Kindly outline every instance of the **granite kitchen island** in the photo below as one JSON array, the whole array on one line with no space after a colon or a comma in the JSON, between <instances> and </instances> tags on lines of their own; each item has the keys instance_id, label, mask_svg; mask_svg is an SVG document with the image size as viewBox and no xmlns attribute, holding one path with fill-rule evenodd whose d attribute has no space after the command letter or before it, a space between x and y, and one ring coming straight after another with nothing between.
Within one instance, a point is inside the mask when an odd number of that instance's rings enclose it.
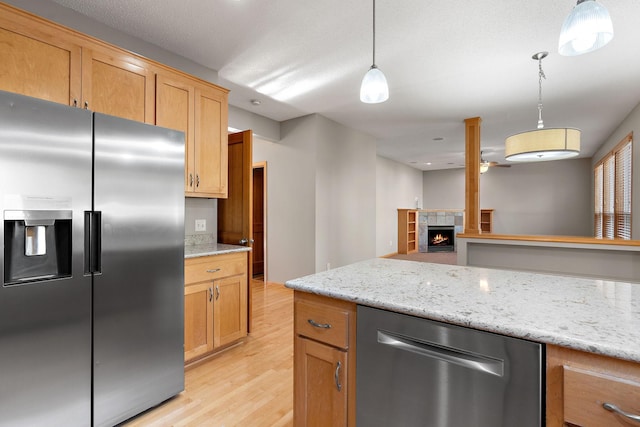
<instances>
[{"instance_id":1,"label":"granite kitchen island","mask_svg":"<svg viewBox=\"0 0 640 427\"><path fill-rule=\"evenodd\" d=\"M546 344L547 426L561 425L565 421L580 425L583 417L619 416L602 409L601 404L589 409L590 397L574 402L576 397L565 394L574 382L573 368L607 379L614 390L621 389L617 380L633 387L625 392L637 397L627 412L638 412L637 398L640 393L640 288L639 284L555 275L384 259L372 259L332 270L288 281L286 286L296 290L296 303L305 298L320 298L318 303L337 304L347 310L346 304L357 304ZM348 321L356 324L354 309ZM349 324L347 328L353 335L355 327ZM351 346L343 346L347 351L355 349Z\"/></svg>"}]
</instances>

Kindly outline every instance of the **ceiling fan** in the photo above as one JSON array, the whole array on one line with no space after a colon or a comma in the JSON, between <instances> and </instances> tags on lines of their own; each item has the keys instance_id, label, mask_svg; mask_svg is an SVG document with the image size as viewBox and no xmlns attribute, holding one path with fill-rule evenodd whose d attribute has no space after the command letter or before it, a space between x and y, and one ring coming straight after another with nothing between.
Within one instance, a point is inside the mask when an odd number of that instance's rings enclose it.
<instances>
[{"instance_id":1,"label":"ceiling fan","mask_svg":"<svg viewBox=\"0 0 640 427\"><path fill-rule=\"evenodd\" d=\"M508 168L512 166L508 164L501 164L497 162L493 161L490 162L485 160L482 156L482 151L479 153L481 154L480 165L480 173L482 174L486 172L487 172L490 167L504 167Z\"/></svg>"}]
</instances>

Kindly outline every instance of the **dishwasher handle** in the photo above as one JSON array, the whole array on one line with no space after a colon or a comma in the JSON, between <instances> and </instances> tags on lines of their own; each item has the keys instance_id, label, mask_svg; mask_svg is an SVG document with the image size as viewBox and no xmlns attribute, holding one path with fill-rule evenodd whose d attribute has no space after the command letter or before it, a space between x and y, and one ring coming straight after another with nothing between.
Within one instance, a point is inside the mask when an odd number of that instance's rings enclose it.
<instances>
[{"instance_id":1,"label":"dishwasher handle","mask_svg":"<svg viewBox=\"0 0 640 427\"><path fill-rule=\"evenodd\" d=\"M379 343L402 350L412 352L427 357L436 359L501 377L504 375L504 361L502 360L476 354L470 352L455 348L418 340L386 331L377 330L378 343Z\"/></svg>"}]
</instances>

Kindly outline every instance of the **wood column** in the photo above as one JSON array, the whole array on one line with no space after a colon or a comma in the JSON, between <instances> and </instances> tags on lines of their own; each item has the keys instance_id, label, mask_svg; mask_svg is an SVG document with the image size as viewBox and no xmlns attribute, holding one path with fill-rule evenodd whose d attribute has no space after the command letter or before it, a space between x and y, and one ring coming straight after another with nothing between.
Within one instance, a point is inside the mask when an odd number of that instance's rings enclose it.
<instances>
[{"instance_id":1,"label":"wood column","mask_svg":"<svg viewBox=\"0 0 640 427\"><path fill-rule=\"evenodd\" d=\"M465 220L465 225L464 234L480 234L479 224L480 220L479 184L480 170L480 125L482 121L480 117L471 118L465 119Z\"/></svg>"}]
</instances>

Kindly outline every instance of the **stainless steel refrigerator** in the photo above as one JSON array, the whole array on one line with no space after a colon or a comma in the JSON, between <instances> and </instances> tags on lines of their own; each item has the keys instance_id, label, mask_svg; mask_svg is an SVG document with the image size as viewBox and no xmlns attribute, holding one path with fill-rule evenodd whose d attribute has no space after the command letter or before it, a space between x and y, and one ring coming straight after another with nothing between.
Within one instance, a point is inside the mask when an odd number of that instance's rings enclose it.
<instances>
[{"instance_id":1,"label":"stainless steel refrigerator","mask_svg":"<svg viewBox=\"0 0 640 427\"><path fill-rule=\"evenodd\" d=\"M184 138L183 133L0 91L0 203L1 225L0 300L0 426L113 426L179 393L184 387L183 333L184 213Z\"/></svg>"}]
</instances>

